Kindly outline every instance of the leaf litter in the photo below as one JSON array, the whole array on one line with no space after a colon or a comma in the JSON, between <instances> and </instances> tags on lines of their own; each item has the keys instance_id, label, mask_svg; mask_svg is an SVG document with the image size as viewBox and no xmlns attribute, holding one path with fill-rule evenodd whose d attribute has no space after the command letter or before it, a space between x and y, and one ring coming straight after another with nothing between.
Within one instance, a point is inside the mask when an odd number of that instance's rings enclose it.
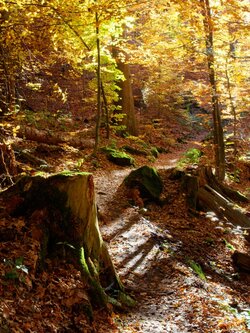
<instances>
[{"instance_id":1,"label":"leaf litter","mask_svg":"<svg viewBox=\"0 0 250 333\"><path fill-rule=\"evenodd\" d=\"M136 308L123 312L113 312L109 315L102 310L95 310L94 321L87 316L81 305L86 296L79 272L70 264L61 259L50 258L46 259L47 271L40 271L36 269L40 251L40 244L35 236L27 228L24 220L10 218L6 212L1 211L0 286L0 322L1 332L125 332L161 333L170 332L235 333L250 332L250 279L249 274L238 274L232 263L232 247L240 251L249 252L249 247L240 231L229 223L204 214L191 217L186 206L186 201L179 184L169 179L169 169L175 165L181 154L164 154L154 163L164 181L164 195L166 202L162 207L150 202L144 208L131 205L125 188L121 185L124 178L131 170L127 168L120 169L110 168L93 171L95 180L97 203L99 211L102 235L107 242L117 270L127 290L137 301ZM201 278L194 267L204 274L205 278Z\"/></svg>"},{"instance_id":2,"label":"leaf litter","mask_svg":"<svg viewBox=\"0 0 250 333\"><path fill-rule=\"evenodd\" d=\"M114 181L118 191L109 193L110 181L106 183L103 179L114 179L108 171L96 177L96 189L106 194L105 200L97 194L97 202L106 218L102 228L103 237L108 243L116 267L128 291L132 293L137 301L137 307L128 313L118 315L117 324L120 332L153 332L158 333L173 332L198 332L211 333L229 332L233 333L250 332L249 312L250 290L250 276L244 273L239 275L233 266L231 257L232 253L232 247L245 252L249 251L249 244L245 241L243 232L235 232L237 228L226 221L221 221L217 218L211 219L204 214L195 217L188 213L186 201L179 184L169 179L169 170L168 160L158 160L159 172L164 181L164 196L170 199L162 208L152 203L142 209L130 205L126 196L126 191L121 185L124 175L124 169L119 180Z\"/></svg>"}]
</instances>

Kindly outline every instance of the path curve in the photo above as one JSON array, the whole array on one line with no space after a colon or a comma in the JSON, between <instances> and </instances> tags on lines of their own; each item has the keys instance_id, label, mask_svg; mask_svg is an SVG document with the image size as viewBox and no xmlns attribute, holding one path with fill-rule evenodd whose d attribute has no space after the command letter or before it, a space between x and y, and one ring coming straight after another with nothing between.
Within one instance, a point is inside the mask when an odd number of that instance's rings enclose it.
<instances>
[{"instance_id":1,"label":"path curve","mask_svg":"<svg viewBox=\"0 0 250 333\"><path fill-rule=\"evenodd\" d=\"M134 332L149 333L180 333L197 332L197 324L193 323L186 319L192 312L192 307L182 302L178 292L179 286L189 286L194 295L197 287L200 283L199 279L192 275L186 266L176 261L174 269L169 264L168 253L159 249L159 238L164 237L171 239L171 235L161 229L149 220L147 215L142 215L138 207L123 207L122 200L115 202L117 191L124 178L131 172L132 168L126 168L110 171L102 171L94 176L98 208L106 217L106 222L100 227L104 239L108 241L110 252L118 272L127 287L135 296L139 305L128 314L120 316L120 330L116 332L130 333ZM175 167L178 161L189 148L200 148L200 143L196 141L191 141L174 152L167 154L161 154L154 165L159 171ZM181 246L180 242L172 241L171 246L171 251L175 252L179 250Z\"/></svg>"}]
</instances>

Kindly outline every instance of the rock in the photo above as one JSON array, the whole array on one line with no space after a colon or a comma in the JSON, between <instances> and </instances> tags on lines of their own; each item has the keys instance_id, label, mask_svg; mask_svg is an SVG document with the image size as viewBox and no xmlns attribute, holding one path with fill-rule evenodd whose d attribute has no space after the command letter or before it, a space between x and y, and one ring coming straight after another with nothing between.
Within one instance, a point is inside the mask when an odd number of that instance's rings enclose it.
<instances>
[{"instance_id":1,"label":"rock","mask_svg":"<svg viewBox=\"0 0 250 333\"><path fill-rule=\"evenodd\" d=\"M147 156L148 154L148 153L145 149L141 149L135 148L131 146L126 146L128 145L124 146L123 145L123 149L127 152L134 155L143 156Z\"/></svg>"},{"instance_id":2,"label":"rock","mask_svg":"<svg viewBox=\"0 0 250 333\"><path fill-rule=\"evenodd\" d=\"M107 158L112 162L118 165L123 166L129 166L134 165L134 159L128 154L122 151L114 150L109 150L107 153Z\"/></svg>"},{"instance_id":3,"label":"rock","mask_svg":"<svg viewBox=\"0 0 250 333\"><path fill-rule=\"evenodd\" d=\"M157 172L154 168L147 166L143 166L133 171L125 178L124 182L125 184L128 188L138 188L140 192L141 197L147 199L159 201L163 188L163 184L162 180Z\"/></svg>"}]
</instances>

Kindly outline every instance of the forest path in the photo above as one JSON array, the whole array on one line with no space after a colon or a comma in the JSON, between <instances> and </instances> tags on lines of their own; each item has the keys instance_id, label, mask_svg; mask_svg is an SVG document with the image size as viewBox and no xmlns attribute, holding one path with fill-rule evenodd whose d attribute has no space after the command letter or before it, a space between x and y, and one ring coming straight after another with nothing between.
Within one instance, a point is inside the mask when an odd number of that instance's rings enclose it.
<instances>
[{"instance_id":1,"label":"forest path","mask_svg":"<svg viewBox=\"0 0 250 333\"><path fill-rule=\"evenodd\" d=\"M246 330L244 322L240 323L233 312L226 311L222 304L230 304L239 299L237 303L242 311L249 311L245 303L240 303L240 297L250 300L249 286L243 287L232 280L231 276L234 272L230 264L231 254L221 240L224 230L230 228L222 221L213 216L209 224L205 217L194 218L188 215L185 206L185 199L180 190L173 182L169 182L167 177L168 169L175 167L178 161L189 148L200 148L201 137L180 147L174 152L167 154L162 154L153 165L159 172L164 182L164 190L170 198L170 203L162 207L152 204L143 209L128 204L128 198L121 185L125 177L131 172L132 168L127 168L110 171L102 171L94 175L97 197L97 203L100 213L100 224L103 237L108 243L111 256L119 274L126 288L137 301L137 306L129 312L124 314L118 314L114 319L114 329L104 323L97 329L98 333L106 332L117 333L130 333L134 332L147 333L212 333L226 332L235 333L250 332ZM189 258L199 260L205 268L208 262L214 263L217 272L215 277L208 276L206 280L202 280L198 275L193 272L188 263ZM237 234L237 230L231 226L230 232ZM216 244L213 246L208 245L208 239ZM226 273L228 269L230 274Z\"/></svg>"},{"instance_id":2,"label":"forest path","mask_svg":"<svg viewBox=\"0 0 250 333\"><path fill-rule=\"evenodd\" d=\"M182 248L182 242L173 238L167 229L164 230L151 220L147 210L142 211L138 207L128 206L124 193L118 189L126 176L131 172L131 168L109 171L102 171L94 175L98 208L104 221L101 229L103 237L109 244L110 252L118 272L126 287L135 297L138 303L136 307L128 314L122 315L117 319L115 332L127 332L160 333L170 332L175 333L196 332L201 323L192 322L193 310L192 304L195 300L201 303L201 299L196 300L197 289L202 284L198 278L192 274L187 267L169 254L174 254ZM153 165L160 172L175 167L178 161L189 148L199 148L200 137L197 141L190 141L186 144L178 147L175 151L168 154L161 154ZM185 290L189 287L189 302L182 301L183 295L179 290ZM160 214L161 208L155 206L148 209ZM105 331L105 327L98 330Z\"/></svg>"},{"instance_id":3,"label":"forest path","mask_svg":"<svg viewBox=\"0 0 250 333\"><path fill-rule=\"evenodd\" d=\"M98 206L101 211L105 210L110 202L112 202L112 198L121 184L123 180L133 169L131 167L127 168L121 168L114 170L103 170L95 172L94 177L95 186L96 190L96 201ZM204 138L204 134L200 134L196 139L188 141L186 144L181 144L176 147L175 150L169 153L160 154L159 158L153 163L149 161L148 165L154 166L157 169L169 169L176 166L178 161L188 149L193 148L201 148L201 139Z\"/></svg>"}]
</instances>

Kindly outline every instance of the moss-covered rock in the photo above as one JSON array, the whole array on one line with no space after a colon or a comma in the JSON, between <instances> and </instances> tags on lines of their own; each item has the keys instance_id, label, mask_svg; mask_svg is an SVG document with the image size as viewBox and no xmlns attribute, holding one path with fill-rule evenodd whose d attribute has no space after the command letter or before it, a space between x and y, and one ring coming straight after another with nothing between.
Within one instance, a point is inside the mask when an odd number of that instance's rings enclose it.
<instances>
[{"instance_id":1,"label":"moss-covered rock","mask_svg":"<svg viewBox=\"0 0 250 333\"><path fill-rule=\"evenodd\" d=\"M160 151L158 151L158 148L154 147L148 147L136 148L132 146L127 146L127 145L123 147L123 150L133 155L142 156L153 156L154 158L158 158Z\"/></svg>"},{"instance_id":2,"label":"moss-covered rock","mask_svg":"<svg viewBox=\"0 0 250 333\"><path fill-rule=\"evenodd\" d=\"M134 155L141 156L146 156L148 155L148 151L144 148L138 149L140 148L135 148L131 146L126 146L128 145L124 146L123 145L123 149L127 152Z\"/></svg>"},{"instance_id":3,"label":"moss-covered rock","mask_svg":"<svg viewBox=\"0 0 250 333\"><path fill-rule=\"evenodd\" d=\"M112 162L118 165L123 166L129 166L134 165L134 159L128 154L123 151L115 150L109 150L107 153L107 158Z\"/></svg>"},{"instance_id":4,"label":"moss-covered rock","mask_svg":"<svg viewBox=\"0 0 250 333\"><path fill-rule=\"evenodd\" d=\"M154 168L147 166L143 166L133 171L125 178L124 182L127 187L132 188L137 187L140 191L142 198L146 198L158 201L162 192L163 188L163 182L155 168Z\"/></svg>"}]
</instances>

